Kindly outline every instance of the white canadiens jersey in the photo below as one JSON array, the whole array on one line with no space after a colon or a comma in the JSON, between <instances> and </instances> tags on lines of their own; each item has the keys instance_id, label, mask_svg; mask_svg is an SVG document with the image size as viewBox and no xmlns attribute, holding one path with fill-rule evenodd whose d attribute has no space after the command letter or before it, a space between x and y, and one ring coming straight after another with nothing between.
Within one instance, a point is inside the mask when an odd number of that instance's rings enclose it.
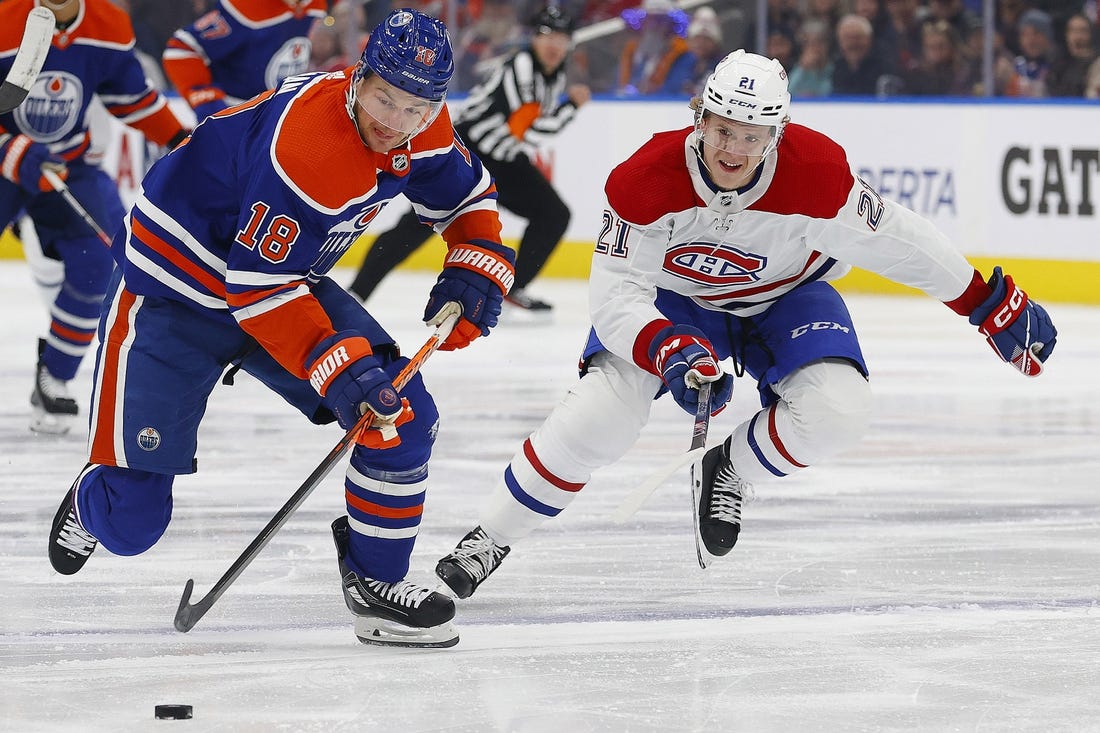
<instances>
[{"instance_id":1,"label":"white canadiens jersey","mask_svg":"<svg viewBox=\"0 0 1100 733\"><path fill-rule=\"evenodd\" d=\"M758 315L784 294L808 282L839 278L854 265L923 291L942 302L957 299L971 282L976 270L930 222L893 201L881 197L853 172L841 147L827 137L808 128L789 123L778 148L764 162L757 182L738 192L714 192L702 178L699 159L692 146L692 128L655 134L646 144L611 172L605 187L608 203L592 263L590 306L594 330L605 348L629 360L646 347L647 326L666 319L654 305L658 288L688 296L699 306L740 316Z\"/></svg>"}]
</instances>

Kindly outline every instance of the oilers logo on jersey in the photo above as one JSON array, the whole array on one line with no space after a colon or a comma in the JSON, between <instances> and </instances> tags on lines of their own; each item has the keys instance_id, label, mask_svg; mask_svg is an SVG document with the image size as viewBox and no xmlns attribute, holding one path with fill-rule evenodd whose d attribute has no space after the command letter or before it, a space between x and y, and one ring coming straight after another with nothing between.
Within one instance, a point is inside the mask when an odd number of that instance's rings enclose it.
<instances>
[{"instance_id":1,"label":"oilers logo on jersey","mask_svg":"<svg viewBox=\"0 0 1100 733\"><path fill-rule=\"evenodd\" d=\"M41 73L35 81L24 103L13 112L19 129L37 142L48 143L56 142L82 129L79 118L84 97L84 85L74 73L54 70Z\"/></svg>"},{"instance_id":2,"label":"oilers logo on jersey","mask_svg":"<svg viewBox=\"0 0 1100 733\"><path fill-rule=\"evenodd\" d=\"M272 55L265 69L264 76L267 88L276 88L283 79L307 72L311 53L311 42L305 37L296 37L288 40Z\"/></svg>"},{"instance_id":3,"label":"oilers logo on jersey","mask_svg":"<svg viewBox=\"0 0 1100 733\"><path fill-rule=\"evenodd\" d=\"M156 450L160 445L161 441L161 437L158 431L151 427L146 427L139 431L137 438L137 442L140 448L144 451L150 452Z\"/></svg>"},{"instance_id":4,"label":"oilers logo on jersey","mask_svg":"<svg viewBox=\"0 0 1100 733\"><path fill-rule=\"evenodd\" d=\"M330 269L358 238L362 236L371 222L383 208L383 204L376 204L349 220L341 221L329 229L325 240L319 251L318 257L310 269L309 279L314 282L320 279Z\"/></svg>"},{"instance_id":5,"label":"oilers logo on jersey","mask_svg":"<svg viewBox=\"0 0 1100 733\"><path fill-rule=\"evenodd\" d=\"M670 247L666 252L664 268L667 272L689 281L709 286L723 287L750 284L759 280L759 273L767 264L766 258L748 254L727 245L718 245L702 242L691 242Z\"/></svg>"}]
</instances>

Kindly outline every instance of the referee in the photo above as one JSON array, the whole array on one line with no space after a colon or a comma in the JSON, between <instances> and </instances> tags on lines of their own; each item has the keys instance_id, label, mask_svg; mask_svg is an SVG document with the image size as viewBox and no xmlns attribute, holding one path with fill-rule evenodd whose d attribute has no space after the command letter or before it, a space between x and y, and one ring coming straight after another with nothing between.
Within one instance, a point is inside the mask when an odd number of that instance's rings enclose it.
<instances>
[{"instance_id":1,"label":"referee","mask_svg":"<svg viewBox=\"0 0 1100 733\"><path fill-rule=\"evenodd\" d=\"M532 34L529 44L517 51L471 92L465 106L456 114L454 127L495 179L499 206L528 221L518 249L515 284L504 301L516 310L549 317L553 306L527 294L525 289L538 274L565 233L571 211L545 176L532 162L533 153L573 120L577 109L589 100L592 92L583 84L567 85L565 63L572 48L573 18L552 4L539 11L529 22ZM386 275L431 237L432 230L420 222L415 206L391 229L383 233L375 240L349 290L364 302Z\"/></svg>"}]
</instances>

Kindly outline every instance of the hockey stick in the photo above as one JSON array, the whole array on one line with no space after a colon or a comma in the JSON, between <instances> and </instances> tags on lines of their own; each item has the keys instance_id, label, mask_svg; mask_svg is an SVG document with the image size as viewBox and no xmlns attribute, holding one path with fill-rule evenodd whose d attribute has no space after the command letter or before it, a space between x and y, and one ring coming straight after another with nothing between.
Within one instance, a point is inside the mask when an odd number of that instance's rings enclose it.
<instances>
[{"instance_id":1,"label":"hockey stick","mask_svg":"<svg viewBox=\"0 0 1100 733\"><path fill-rule=\"evenodd\" d=\"M193 579L187 580L174 621L175 628L182 633L191 630L235 580L256 557L326 476L349 448L354 445L360 432L369 428L373 421L375 413L368 411L346 433L224 574L198 602L190 604L194 583ZM400 391L419 371L426 360L446 339L454 327L461 313L460 307L455 303L451 303L449 313L437 327L427 341L393 380L394 386Z\"/></svg>"},{"instance_id":2,"label":"hockey stick","mask_svg":"<svg viewBox=\"0 0 1100 733\"><path fill-rule=\"evenodd\" d=\"M631 516L645 503L655 490L683 466L690 464L701 458L706 451L706 442L709 426L711 407L711 383L705 382L699 388L699 401L694 420L691 445L688 452L677 457L653 473L632 492L624 500L613 515L614 522L622 523Z\"/></svg>"},{"instance_id":3,"label":"hockey stick","mask_svg":"<svg viewBox=\"0 0 1100 733\"><path fill-rule=\"evenodd\" d=\"M7 113L19 106L26 98L44 63L52 42L55 20L53 13L44 7L35 7L28 14L21 41L12 63L10 70L0 86L0 114Z\"/></svg>"},{"instance_id":4,"label":"hockey stick","mask_svg":"<svg viewBox=\"0 0 1100 733\"><path fill-rule=\"evenodd\" d=\"M54 190L62 195L70 206L88 225L96 234L104 245L110 248L112 244L111 239L88 212L73 195L65 182L56 172L46 167L42 167L42 174Z\"/></svg>"}]
</instances>

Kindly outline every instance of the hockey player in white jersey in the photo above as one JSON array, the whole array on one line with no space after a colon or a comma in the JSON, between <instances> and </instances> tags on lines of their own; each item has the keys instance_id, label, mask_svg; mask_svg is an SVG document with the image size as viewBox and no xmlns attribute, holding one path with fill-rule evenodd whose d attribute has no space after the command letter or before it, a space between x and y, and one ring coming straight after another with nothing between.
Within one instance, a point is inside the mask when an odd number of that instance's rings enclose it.
<instances>
[{"instance_id":1,"label":"hockey player in white jersey","mask_svg":"<svg viewBox=\"0 0 1100 733\"><path fill-rule=\"evenodd\" d=\"M511 545L566 508L598 468L615 463L635 443L655 397L669 391L679 405L694 415L702 383L710 382L712 415L730 400L734 377L745 374L756 380L763 407L703 457L696 512L700 562L729 553L741 529L743 496L752 484L787 476L849 448L860 439L868 420L871 398L865 365L854 326L841 297L828 282L857 266L927 293L976 325L998 356L1029 377L1038 375L1055 347L1056 331L1047 314L996 267L987 281L929 221L878 194L852 170L841 147L821 133L787 121L790 101L786 74L779 62L739 50L722 60L693 104L694 126L657 134L610 174L606 184L607 204L593 259L590 289L591 330L581 377L516 454L480 513L480 523L437 566L437 573L458 597L468 597L500 564ZM730 357L736 373L724 373L719 363Z\"/></svg>"}]
</instances>

